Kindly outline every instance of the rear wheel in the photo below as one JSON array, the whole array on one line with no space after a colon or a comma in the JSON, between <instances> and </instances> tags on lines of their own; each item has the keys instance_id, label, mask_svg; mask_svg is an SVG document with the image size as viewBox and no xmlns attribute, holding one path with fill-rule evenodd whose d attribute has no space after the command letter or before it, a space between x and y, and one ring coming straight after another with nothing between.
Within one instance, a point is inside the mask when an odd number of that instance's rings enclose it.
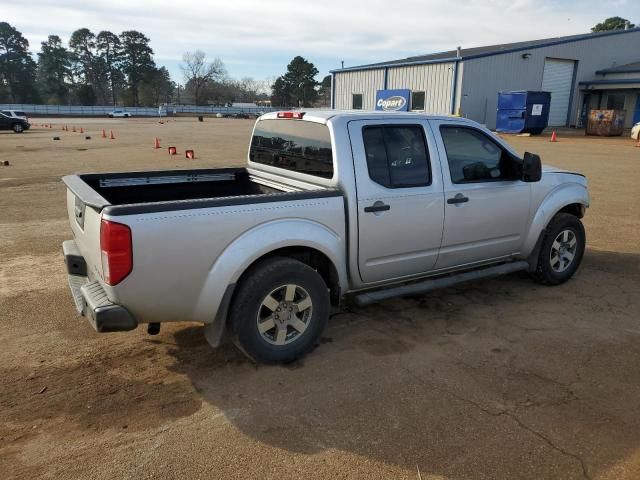
<instances>
[{"instance_id":1,"label":"rear wheel","mask_svg":"<svg viewBox=\"0 0 640 480\"><path fill-rule=\"evenodd\" d=\"M250 358L259 363L286 363L300 358L315 345L327 324L330 305L328 288L320 275L308 265L293 259L282 257L275 257L262 262L252 269L238 287L230 313L230 320L237 344Z\"/></svg>"},{"instance_id":2,"label":"rear wheel","mask_svg":"<svg viewBox=\"0 0 640 480\"><path fill-rule=\"evenodd\" d=\"M16 124L13 124L12 128L15 133L22 133L24 129L23 125L19 123L14 123Z\"/></svg>"},{"instance_id":3,"label":"rear wheel","mask_svg":"<svg viewBox=\"0 0 640 480\"><path fill-rule=\"evenodd\" d=\"M558 213L550 222L541 243L536 270L533 274L533 278L538 282L547 285L557 285L565 282L571 278L581 263L585 247L585 232L581 221L573 215L565 213Z\"/></svg>"}]
</instances>

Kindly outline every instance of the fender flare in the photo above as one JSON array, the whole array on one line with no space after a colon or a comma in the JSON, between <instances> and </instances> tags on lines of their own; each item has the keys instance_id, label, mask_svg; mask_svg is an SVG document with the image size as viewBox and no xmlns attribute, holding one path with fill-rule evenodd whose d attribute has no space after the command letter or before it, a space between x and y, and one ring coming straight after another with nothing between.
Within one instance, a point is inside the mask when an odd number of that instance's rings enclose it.
<instances>
[{"instance_id":1,"label":"fender flare","mask_svg":"<svg viewBox=\"0 0 640 480\"><path fill-rule=\"evenodd\" d=\"M565 207L572 204L581 204L588 208L589 202L589 195L586 187L576 182L571 184L564 184L551 191L544 199L541 203L530 225L521 251L522 257L527 258L533 253L537 246L541 234L554 216Z\"/></svg>"},{"instance_id":2,"label":"fender flare","mask_svg":"<svg viewBox=\"0 0 640 480\"><path fill-rule=\"evenodd\" d=\"M211 346L217 346L223 333L228 309L234 288L242 275L255 261L276 250L287 247L308 247L319 251L328 257L337 271L341 292L347 289L346 248L345 240L339 234L319 223L299 218L270 221L257 226L245 232L226 247L213 264L200 291L192 316L196 320L205 323L205 335Z\"/></svg>"}]
</instances>

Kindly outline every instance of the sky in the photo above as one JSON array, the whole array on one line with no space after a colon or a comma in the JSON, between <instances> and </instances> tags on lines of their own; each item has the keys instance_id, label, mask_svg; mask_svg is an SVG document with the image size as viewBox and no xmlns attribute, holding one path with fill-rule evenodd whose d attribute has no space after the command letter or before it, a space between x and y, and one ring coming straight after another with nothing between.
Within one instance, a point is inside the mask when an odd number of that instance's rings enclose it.
<instances>
[{"instance_id":1,"label":"sky","mask_svg":"<svg viewBox=\"0 0 640 480\"><path fill-rule=\"evenodd\" d=\"M68 0L15 2L10 0L0 0L0 21L7 21L24 34L34 54L49 34L58 34L66 44L73 30L86 27L96 33L103 29L118 33L124 30L139 30L150 38L156 63L168 67L174 81L185 82L179 67L184 51L202 50L211 58L218 57L222 59L230 76L237 78L248 76L261 80L283 74L289 61L298 54L317 65L319 79L344 63L345 67L454 49L568 35L589 32L592 26L608 17L620 16L640 25L640 2L636 0L384 0L225 0L135 0Z\"/></svg>"}]
</instances>

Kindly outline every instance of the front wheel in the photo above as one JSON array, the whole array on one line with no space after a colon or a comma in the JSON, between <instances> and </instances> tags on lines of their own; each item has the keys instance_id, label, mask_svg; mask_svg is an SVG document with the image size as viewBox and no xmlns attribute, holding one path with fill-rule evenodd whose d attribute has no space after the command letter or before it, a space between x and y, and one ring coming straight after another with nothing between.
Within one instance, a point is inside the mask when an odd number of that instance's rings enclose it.
<instances>
[{"instance_id":1,"label":"front wheel","mask_svg":"<svg viewBox=\"0 0 640 480\"><path fill-rule=\"evenodd\" d=\"M22 133L24 129L23 125L18 123L17 123L13 125L13 131L16 133Z\"/></svg>"},{"instance_id":2,"label":"front wheel","mask_svg":"<svg viewBox=\"0 0 640 480\"><path fill-rule=\"evenodd\" d=\"M260 363L286 363L296 360L313 348L327 324L330 308L329 291L323 279L314 269L299 261L283 257L274 257L260 263L250 271L240 284L230 312L230 321L237 345L253 360Z\"/></svg>"},{"instance_id":3,"label":"front wheel","mask_svg":"<svg viewBox=\"0 0 640 480\"><path fill-rule=\"evenodd\" d=\"M550 222L543 237L538 257L537 267L532 277L538 282L547 285L558 285L570 279L579 267L585 250L585 232L582 222L573 215L565 213L558 213Z\"/></svg>"}]
</instances>

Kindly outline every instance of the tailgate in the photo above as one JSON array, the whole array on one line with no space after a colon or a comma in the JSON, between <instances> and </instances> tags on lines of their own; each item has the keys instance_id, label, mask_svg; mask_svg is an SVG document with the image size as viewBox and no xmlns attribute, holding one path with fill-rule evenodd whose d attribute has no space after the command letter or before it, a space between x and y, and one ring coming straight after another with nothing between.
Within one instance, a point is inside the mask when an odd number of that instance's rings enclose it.
<instances>
[{"instance_id":1,"label":"tailgate","mask_svg":"<svg viewBox=\"0 0 640 480\"><path fill-rule=\"evenodd\" d=\"M84 258L87 265L87 273L90 279L94 279L101 278L102 272L100 252L100 233L101 211L103 205L95 202L97 193L93 192L88 195L84 195L83 189L70 185L68 181L69 177L65 177L64 180L67 185L67 211L70 224L74 239L81 254ZM84 188L90 190L89 186L84 183ZM80 181L79 177L71 176Z\"/></svg>"}]
</instances>

